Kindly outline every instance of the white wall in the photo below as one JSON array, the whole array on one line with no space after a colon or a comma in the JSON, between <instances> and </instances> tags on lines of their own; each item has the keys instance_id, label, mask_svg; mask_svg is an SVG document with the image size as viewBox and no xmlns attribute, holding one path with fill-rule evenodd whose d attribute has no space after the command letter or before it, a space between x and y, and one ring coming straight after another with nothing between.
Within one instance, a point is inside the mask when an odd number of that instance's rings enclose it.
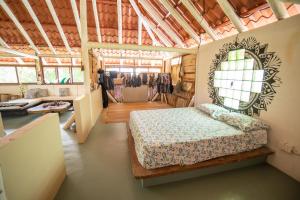
<instances>
[{"instance_id":1,"label":"white wall","mask_svg":"<svg viewBox=\"0 0 300 200\"><path fill-rule=\"evenodd\" d=\"M76 129L76 133L77 139L79 143L84 143L86 140L91 130L97 122L98 119L101 113L103 108L102 99L102 95L101 88L98 89L93 91L89 94L86 94L79 97L74 100L73 102L75 113Z\"/></svg>"},{"instance_id":2,"label":"white wall","mask_svg":"<svg viewBox=\"0 0 300 200\"><path fill-rule=\"evenodd\" d=\"M275 51L282 62L278 76L282 79L282 83L279 88L276 88L277 93L271 104L267 107L268 111L262 111L260 117L270 124L272 128L269 132L269 138L268 143L269 147L275 151L275 154L269 157L268 162L272 165L300 181L300 155L286 153L280 149L280 143L287 142L300 152L300 117L299 119L300 107L299 105L300 97L299 89L300 83L300 15L287 19L238 35L240 39L251 36L254 36L259 42L269 44L268 51ZM197 105L206 102L211 102L208 92L208 78L209 68L214 57L224 43L235 41L235 36L210 43L199 48L198 57L195 104Z\"/></svg>"},{"instance_id":3,"label":"white wall","mask_svg":"<svg viewBox=\"0 0 300 200\"><path fill-rule=\"evenodd\" d=\"M0 139L0 160L6 196L8 200L38 200L43 199L47 200L54 199L55 196L66 175L63 150L61 140L58 114L48 114L41 117L21 128L17 130L13 133Z\"/></svg>"}]
</instances>

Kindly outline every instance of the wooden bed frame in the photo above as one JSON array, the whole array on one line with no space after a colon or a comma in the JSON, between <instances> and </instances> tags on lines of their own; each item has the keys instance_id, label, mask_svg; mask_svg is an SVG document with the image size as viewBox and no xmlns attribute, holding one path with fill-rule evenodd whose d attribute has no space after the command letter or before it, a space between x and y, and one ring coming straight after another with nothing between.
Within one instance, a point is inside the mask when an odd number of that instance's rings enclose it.
<instances>
[{"instance_id":1,"label":"wooden bed frame","mask_svg":"<svg viewBox=\"0 0 300 200\"><path fill-rule=\"evenodd\" d=\"M128 123L127 122L128 146L131 159L132 171L133 174L136 179L140 179L143 187L152 186L161 184L171 182L212 174L231 170L259 164L265 162L267 156L274 153L270 149L266 147L262 147L251 151L221 157L201 162L192 165L178 166L180 165L170 166L154 169L145 169L139 162L136 154L134 140L131 133Z\"/></svg>"}]
</instances>

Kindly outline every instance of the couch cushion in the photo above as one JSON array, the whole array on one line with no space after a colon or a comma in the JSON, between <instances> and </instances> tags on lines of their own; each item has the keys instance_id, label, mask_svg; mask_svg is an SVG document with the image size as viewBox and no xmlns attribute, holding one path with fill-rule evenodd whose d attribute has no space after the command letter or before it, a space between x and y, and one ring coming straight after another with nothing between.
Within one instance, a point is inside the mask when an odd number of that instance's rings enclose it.
<instances>
[{"instance_id":1,"label":"couch cushion","mask_svg":"<svg viewBox=\"0 0 300 200\"><path fill-rule=\"evenodd\" d=\"M33 88L35 89L31 89L27 90L25 97L27 99L32 99L37 98L37 93L39 89L37 88Z\"/></svg>"},{"instance_id":2,"label":"couch cushion","mask_svg":"<svg viewBox=\"0 0 300 200\"><path fill-rule=\"evenodd\" d=\"M64 96L69 96L70 94L70 89L68 88L59 88L59 96L63 97Z\"/></svg>"},{"instance_id":3,"label":"couch cushion","mask_svg":"<svg viewBox=\"0 0 300 200\"><path fill-rule=\"evenodd\" d=\"M48 89L38 89L37 92L37 94L36 94L38 98L41 97L45 97L49 96L48 91Z\"/></svg>"}]
</instances>

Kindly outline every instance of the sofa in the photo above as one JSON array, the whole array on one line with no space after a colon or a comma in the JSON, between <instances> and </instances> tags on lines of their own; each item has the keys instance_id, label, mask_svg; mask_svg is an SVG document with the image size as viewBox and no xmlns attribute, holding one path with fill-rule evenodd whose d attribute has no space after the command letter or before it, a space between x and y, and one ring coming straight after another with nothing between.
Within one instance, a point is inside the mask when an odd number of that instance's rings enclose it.
<instances>
[{"instance_id":1,"label":"sofa","mask_svg":"<svg viewBox=\"0 0 300 200\"><path fill-rule=\"evenodd\" d=\"M12 115L26 115L27 113L27 109L42 103L42 102L57 101L66 101L73 102L73 101L77 96L70 95L70 93L69 88L65 87L60 87L58 90L58 95L49 95L49 92L47 88L32 88L26 91L25 96L24 98L17 99L6 101L8 102L1 102L0 105L0 112L1 112L3 116Z\"/></svg>"}]
</instances>

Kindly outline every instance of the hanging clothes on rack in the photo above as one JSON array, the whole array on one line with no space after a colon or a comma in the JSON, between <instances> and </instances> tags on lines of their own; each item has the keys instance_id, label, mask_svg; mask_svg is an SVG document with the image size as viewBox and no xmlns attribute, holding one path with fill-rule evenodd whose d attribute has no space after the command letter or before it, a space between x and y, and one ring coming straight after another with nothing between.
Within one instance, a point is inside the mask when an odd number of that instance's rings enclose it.
<instances>
[{"instance_id":1,"label":"hanging clothes on rack","mask_svg":"<svg viewBox=\"0 0 300 200\"><path fill-rule=\"evenodd\" d=\"M110 72L106 72L108 73L105 73L104 80L105 85L107 90L113 90L114 88L113 78L111 76Z\"/></svg>"},{"instance_id":2,"label":"hanging clothes on rack","mask_svg":"<svg viewBox=\"0 0 300 200\"><path fill-rule=\"evenodd\" d=\"M145 85L147 84L148 80L148 74L147 73L143 73L141 74L142 78L142 84Z\"/></svg>"},{"instance_id":3,"label":"hanging clothes on rack","mask_svg":"<svg viewBox=\"0 0 300 200\"><path fill-rule=\"evenodd\" d=\"M117 84L119 85L115 85L114 90L114 95L115 99L119 102L122 102L123 100L123 88L124 88L123 84Z\"/></svg>"},{"instance_id":4,"label":"hanging clothes on rack","mask_svg":"<svg viewBox=\"0 0 300 200\"><path fill-rule=\"evenodd\" d=\"M157 89L159 93L172 93L173 91L172 81L171 74L169 73L160 73L159 75L158 73L158 78L156 82L157 82Z\"/></svg>"},{"instance_id":5,"label":"hanging clothes on rack","mask_svg":"<svg viewBox=\"0 0 300 200\"><path fill-rule=\"evenodd\" d=\"M156 85L157 86L155 79L155 75L153 74L148 74L148 99L151 100L156 93L157 89Z\"/></svg>"},{"instance_id":6,"label":"hanging clothes on rack","mask_svg":"<svg viewBox=\"0 0 300 200\"><path fill-rule=\"evenodd\" d=\"M131 86L134 87L140 87L142 83L141 77L139 75L133 74L131 81Z\"/></svg>"}]
</instances>

